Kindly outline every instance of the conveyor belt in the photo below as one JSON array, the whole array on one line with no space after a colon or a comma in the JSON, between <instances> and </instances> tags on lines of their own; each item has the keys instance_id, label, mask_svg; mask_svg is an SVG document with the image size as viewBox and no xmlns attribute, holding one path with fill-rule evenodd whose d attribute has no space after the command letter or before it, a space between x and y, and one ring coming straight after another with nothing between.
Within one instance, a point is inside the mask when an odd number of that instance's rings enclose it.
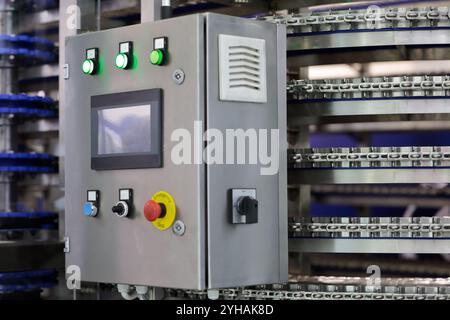
<instances>
[{"instance_id":1,"label":"conveyor belt","mask_svg":"<svg viewBox=\"0 0 450 320\"><path fill-rule=\"evenodd\" d=\"M396 239L417 238L438 239L450 239L450 217L350 217L336 217L332 218L318 217L296 218L290 219L289 226L289 234L291 238L347 238Z\"/></svg>"},{"instance_id":2,"label":"conveyor belt","mask_svg":"<svg viewBox=\"0 0 450 320\"><path fill-rule=\"evenodd\" d=\"M290 100L299 100L304 102L319 101L374 99L413 98L432 98L436 97L445 98L450 98L450 76L446 75L440 76L416 76L386 77L354 79L330 80L318 80L314 81L306 80L294 80L289 82L287 86L288 95Z\"/></svg>"},{"instance_id":3,"label":"conveyor belt","mask_svg":"<svg viewBox=\"0 0 450 320\"><path fill-rule=\"evenodd\" d=\"M11 94L2 94L0 97L0 114L9 115L13 115L21 117L32 118L50 118L55 117L58 113L55 107L55 103L52 99L47 97L31 96L21 94L17 95Z\"/></svg>"},{"instance_id":4,"label":"conveyor belt","mask_svg":"<svg viewBox=\"0 0 450 320\"><path fill-rule=\"evenodd\" d=\"M290 282L286 284L279 284L246 288L235 288L218 290L219 298L222 299L237 300L241 299L246 300L354 300L450 300L450 279L392 278L380 279L379 283L373 279L367 278L335 277L291 277ZM196 299L207 299L208 295L208 291L188 290L167 290L169 297Z\"/></svg>"},{"instance_id":5,"label":"conveyor belt","mask_svg":"<svg viewBox=\"0 0 450 320\"><path fill-rule=\"evenodd\" d=\"M259 19L280 24L285 24L289 34L347 31L354 30L362 31L422 28L446 28L450 27L450 11L448 7L423 8L381 8L369 7L369 9L305 13L298 14L276 15L259 17Z\"/></svg>"},{"instance_id":6,"label":"conveyor belt","mask_svg":"<svg viewBox=\"0 0 450 320\"><path fill-rule=\"evenodd\" d=\"M368 9L321 12L268 16L259 18L273 23L286 24L288 33L287 49L290 55L295 54L304 54L310 52L323 52L341 50L372 48L379 48L398 50L398 46L404 46L410 48L448 47L450 42L450 35L448 31L450 27L449 7L437 8L399 8L377 9L370 7Z\"/></svg>"},{"instance_id":7,"label":"conveyor belt","mask_svg":"<svg viewBox=\"0 0 450 320\"><path fill-rule=\"evenodd\" d=\"M360 148L357 147L353 148L314 148L294 149L288 150L289 158L289 166L291 169L314 168L356 169L377 168L450 168L450 147L364 147Z\"/></svg>"},{"instance_id":8,"label":"conveyor belt","mask_svg":"<svg viewBox=\"0 0 450 320\"><path fill-rule=\"evenodd\" d=\"M42 38L23 35L6 35L2 34L0 37L0 56L3 55L22 57L26 59L19 64L22 66L37 63L47 63L56 62L57 55L54 53L55 49L54 43L46 39Z\"/></svg>"},{"instance_id":9,"label":"conveyor belt","mask_svg":"<svg viewBox=\"0 0 450 320\"><path fill-rule=\"evenodd\" d=\"M58 158L48 154L28 153L0 153L0 172L28 173L52 173L57 172L58 167L57 160Z\"/></svg>"},{"instance_id":10,"label":"conveyor belt","mask_svg":"<svg viewBox=\"0 0 450 320\"><path fill-rule=\"evenodd\" d=\"M446 75L439 76L409 76L366 78L334 80L292 80L287 84L288 106L288 113L291 125L298 121L303 122L311 121L311 117L340 116L368 116L414 114L450 114L450 77Z\"/></svg>"}]
</instances>

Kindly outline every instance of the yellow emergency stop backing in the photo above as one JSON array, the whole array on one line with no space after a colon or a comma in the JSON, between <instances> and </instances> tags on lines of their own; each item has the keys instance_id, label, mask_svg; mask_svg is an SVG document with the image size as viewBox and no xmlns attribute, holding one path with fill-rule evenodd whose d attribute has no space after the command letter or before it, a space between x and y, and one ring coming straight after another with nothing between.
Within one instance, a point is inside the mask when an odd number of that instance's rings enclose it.
<instances>
[{"instance_id":1,"label":"yellow emergency stop backing","mask_svg":"<svg viewBox=\"0 0 450 320\"><path fill-rule=\"evenodd\" d=\"M152 196L152 200L156 201L157 203L164 204L166 208L166 212L165 216L154 221L152 223L156 228L162 231L169 229L173 224L176 218L176 206L175 202L173 198L168 192L161 191Z\"/></svg>"}]
</instances>

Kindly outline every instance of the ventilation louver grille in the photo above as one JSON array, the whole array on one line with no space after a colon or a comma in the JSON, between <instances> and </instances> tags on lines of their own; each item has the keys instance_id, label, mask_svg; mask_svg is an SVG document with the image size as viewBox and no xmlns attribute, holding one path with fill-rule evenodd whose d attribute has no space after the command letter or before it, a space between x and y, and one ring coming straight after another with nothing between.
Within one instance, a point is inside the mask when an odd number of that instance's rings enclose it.
<instances>
[{"instance_id":1,"label":"ventilation louver grille","mask_svg":"<svg viewBox=\"0 0 450 320\"><path fill-rule=\"evenodd\" d=\"M219 35L219 42L220 66L220 99L227 101L236 101L262 103L267 102L266 65L265 40L250 38L225 35Z\"/></svg>"}]
</instances>

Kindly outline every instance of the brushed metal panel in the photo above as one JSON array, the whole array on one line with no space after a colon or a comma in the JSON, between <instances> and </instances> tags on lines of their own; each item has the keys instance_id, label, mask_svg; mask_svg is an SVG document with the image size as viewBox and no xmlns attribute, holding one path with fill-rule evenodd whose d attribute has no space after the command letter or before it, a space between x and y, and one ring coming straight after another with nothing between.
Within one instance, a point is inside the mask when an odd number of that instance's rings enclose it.
<instances>
[{"instance_id":1,"label":"brushed metal panel","mask_svg":"<svg viewBox=\"0 0 450 320\"><path fill-rule=\"evenodd\" d=\"M65 177L66 193L66 233L70 240L70 251L67 255L66 265L78 265L81 269L82 280L87 281L198 289L205 288L205 248L204 167L200 165L174 165L170 159L172 143L170 138L174 129L185 128L192 132L193 128L185 125L203 120L204 100L204 45L203 41L204 27L204 16L194 15L71 37L66 40L66 62L70 68L70 79L66 81L65 99L67 103L64 126L66 147ZM164 119L163 168L99 172L90 170L90 135L90 97L96 95L149 89L162 88L164 97ZM186 234L179 238L170 230L160 232L142 216L144 204L159 190L165 190L173 196L177 204L177 217L186 224ZM135 213L131 219L120 219L111 213L111 207L118 199L119 188L133 188ZM151 66L148 57L153 47L153 37L167 36L169 40L170 60L168 65L163 67ZM113 64L119 45L122 41L133 41L137 67L128 71L119 70ZM99 47L103 71L98 76L86 76L81 71L81 64L85 56L85 48ZM100 212L96 219L83 217L82 206L86 199L86 190L101 190ZM180 86L173 83L172 74L176 68L182 68L186 74L185 83Z\"/></svg>"},{"instance_id":2,"label":"brushed metal panel","mask_svg":"<svg viewBox=\"0 0 450 320\"><path fill-rule=\"evenodd\" d=\"M207 178L208 278L208 284L210 288L233 286L241 286L279 282L287 277L287 272L280 262L280 248L284 246L280 233L283 228L280 224L286 223L286 213L279 201L287 202L279 188L285 182L282 176L277 175L269 176L260 175L260 165L208 165L207 170ZM279 121L279 117L284 115L285 101L279 100L280 91L279 82L284 83L279 77L278 67L285 71L285 52L277 52L277 26L257 21L248 21L237 18L207 14L207 127L218 129L223 132L227 129L279 129L286 132L285 121ZM235 35L245 37L253 37L266 40L268 97L268 103L251 103L219 101L219 63L218 42L219 34ZM227 191L233 188L256 188L259 204L258 224L249 225L233 225L228 222L228 214Z\"/></svg>"}]
</instances>

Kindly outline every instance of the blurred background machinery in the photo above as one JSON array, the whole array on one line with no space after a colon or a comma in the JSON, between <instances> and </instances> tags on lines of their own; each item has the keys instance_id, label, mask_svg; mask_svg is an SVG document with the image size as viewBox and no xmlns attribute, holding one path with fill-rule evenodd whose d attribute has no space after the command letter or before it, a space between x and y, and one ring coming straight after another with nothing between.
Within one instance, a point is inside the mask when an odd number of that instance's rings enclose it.
<instances>
[{"instance_id":1,"label":"blurred background machinery","mask_svg":"<svg viewBox=\"0 0 450 320\"><path fill-rule=\"evenodd\" d=\"M349 1L243 0L189 1L171 1L174 16L207 11L264 20L286 25L288 32L288 56L289 194L289 243L291 284L254 288L225 290L219 293L229 298L356 299L433 299L448 298L450 283L450 225L449 216L450 148L449 104L450 90L450 1ZM58 56L64 56L64 46L60 46L65 36L138 23L142 20L159 18L151 1L116 0L0 1L1 14L0 37L0 94L1 131L0 170L1 174L0 243L0 296L34 295L54 284L55 270L62 267L64 228L62 224L63 208L56 172L64 167L64 153L58 146L58 120L58 92L65 84L57 77L64 74L63 66L58 64ZM112 298L109 287L84 284L77 298ZM206 298L207 292L172 291L167 294L193 298ZM377 266L381 272L382 282L368 282ZM64 296L64 280L55 295ZM59 135L60 144L64 145L64 137Z\"/></svg>"},{"instance_id":2,"label":"blurred background machinery","mask_svg":"<svg viewBox=\"0 0 450 320\"><path fill-rule=\"evenodd\" d=\"M48 76L47 71L51 69L57 70L58 60L54 32L38 32L33 28L22 30L19 26L25 14L34 13L45 8L38 7L39 1L22 1L18 2L6 0L0 3L0 157L0 299L38 298L44 289L44 295L51 295L51 289L56 285L57 271L63 260L61 254L62 245L58 231L59 217L55 202L61 195L58 186L58 154L57 125L58 113L57 102L58 98L57 75ZM47 0L46 6L58 5Z\"/></svg>"}]
</instances>

